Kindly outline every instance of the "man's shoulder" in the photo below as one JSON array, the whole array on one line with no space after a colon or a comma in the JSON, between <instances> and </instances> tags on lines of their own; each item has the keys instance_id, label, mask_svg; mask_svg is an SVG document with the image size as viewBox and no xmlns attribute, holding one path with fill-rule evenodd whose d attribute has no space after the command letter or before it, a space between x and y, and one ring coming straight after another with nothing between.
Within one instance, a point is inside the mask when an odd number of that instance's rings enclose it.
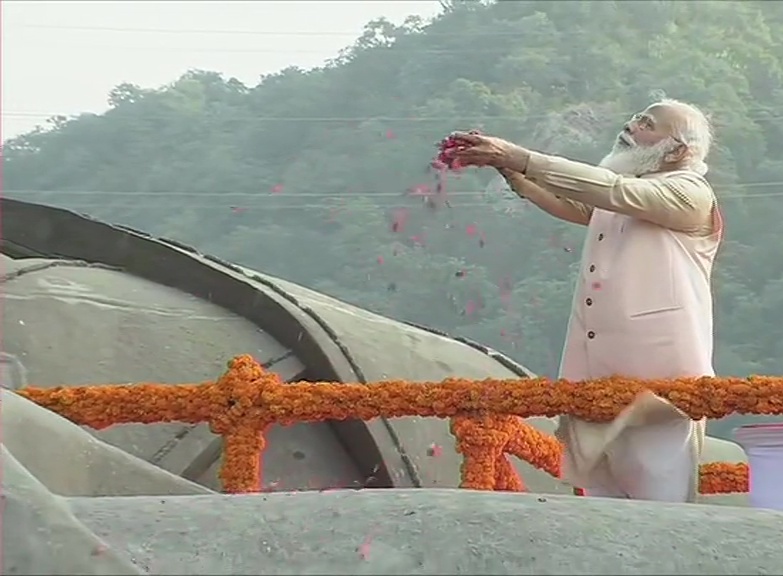
<instances>
[{"instance_id":1,"label":"man's shoulder","mask_svg":"<svg viewBox=\"0 0 783 576\"><path fill-rule=\"evenodd\" d=\"M662 172L654 175L654 178L667 179L681 179L690 181L711 188L711 185L704 175L701 174L692 170L673 170L675 171Z\"/></svg>"}]
</instances>

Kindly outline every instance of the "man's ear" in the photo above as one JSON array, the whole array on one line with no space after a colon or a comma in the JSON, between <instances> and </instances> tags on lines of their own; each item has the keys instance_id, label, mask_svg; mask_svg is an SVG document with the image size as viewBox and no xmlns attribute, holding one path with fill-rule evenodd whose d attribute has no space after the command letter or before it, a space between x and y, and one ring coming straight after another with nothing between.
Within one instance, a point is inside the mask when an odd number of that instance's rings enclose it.
<instances>
[{"instance_id":1,"label":"man's ear","mask_svg":"<svg viewBox=\"0 0 783 576\"><path fill-rule=\"evenodd\" d=\"M676 149L669 153L665 155L664 160L668 163L678 163L685 159L689 155L690 151L687 145L681 143Z\"/></svg>"}]
</instances>

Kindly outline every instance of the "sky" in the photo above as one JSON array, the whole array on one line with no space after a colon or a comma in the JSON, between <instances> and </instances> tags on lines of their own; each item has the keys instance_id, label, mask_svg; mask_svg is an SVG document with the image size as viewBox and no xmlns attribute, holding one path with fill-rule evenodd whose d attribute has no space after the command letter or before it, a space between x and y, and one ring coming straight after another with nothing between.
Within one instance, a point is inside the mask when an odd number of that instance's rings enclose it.
<instances>
[{"instance_id":1,"label":"sky","mask_svg":"<svg viewBox=\"0 0 783 576\"><path fill-rule=\"evenodd\" d=\"M255 86L260 76L293 65L309 68L321 64L358 38L366 22L381 16L400 24L408 14L431 18L441 10L438 0L253 1L249 2L175 1L46 1L2 0L2 69L2 140L28 131L51 116L105 111L108 92L119 83L128 82L154 88L171 82L190 68L216 71Z\"/></svg>"}]
</instances>

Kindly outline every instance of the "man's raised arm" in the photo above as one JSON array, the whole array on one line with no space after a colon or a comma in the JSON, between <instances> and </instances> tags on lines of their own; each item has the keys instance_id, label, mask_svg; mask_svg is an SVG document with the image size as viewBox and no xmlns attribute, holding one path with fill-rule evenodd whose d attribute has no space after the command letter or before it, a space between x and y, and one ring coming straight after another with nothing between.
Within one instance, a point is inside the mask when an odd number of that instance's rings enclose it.
<instances>
[{"instance_id":1,"label":"man's raised arm","mask_svg":"<svg viewBox=\"0 0 783 576\"><path fill-rule=\"evenodd\" d=\"M520 173L505 169L499 169L501 174L517 195L527 199L546 212L553 216L572 223L585 225L589 223L593 208L586 204L577 201L559 197L537 184Z\"/></svg>"},{"instance_id":2,"label":"man's raised arm","mask_svg":"<svg viewBox=\"0 0 783 576\"><path fill-rule=\"evenodd\" d=\"M525 150L526 157L514 159L510 167L520 171L555 195L598 208L623 214L675 230L694 233L702 230L709 223L715 200L712 188L702 176L692 172L674 172L669 177L665 174L652 178L623 177L607 169Z\"/></svg>"}]
</instances>

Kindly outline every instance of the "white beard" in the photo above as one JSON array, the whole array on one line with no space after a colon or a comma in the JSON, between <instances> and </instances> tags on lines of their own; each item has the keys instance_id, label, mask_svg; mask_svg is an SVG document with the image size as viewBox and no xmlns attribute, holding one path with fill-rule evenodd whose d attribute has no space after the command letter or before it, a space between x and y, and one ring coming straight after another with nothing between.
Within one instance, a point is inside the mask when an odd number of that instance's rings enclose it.
<instances>
[{"instance_id":1,"label":"white beard","mask_svg":"<svg viewBox=\"0 0 783 576\"><path fill-rule=\"evenodd\" d=\"M611 152L600 161L599 165L621 175L632 176L639 176L654 173L659 171L664 161L666 155L673 151L678 146L677 142L670 139L666 139L652 146L625 145L618 139Z\"/></svg>"}]
</instances>

